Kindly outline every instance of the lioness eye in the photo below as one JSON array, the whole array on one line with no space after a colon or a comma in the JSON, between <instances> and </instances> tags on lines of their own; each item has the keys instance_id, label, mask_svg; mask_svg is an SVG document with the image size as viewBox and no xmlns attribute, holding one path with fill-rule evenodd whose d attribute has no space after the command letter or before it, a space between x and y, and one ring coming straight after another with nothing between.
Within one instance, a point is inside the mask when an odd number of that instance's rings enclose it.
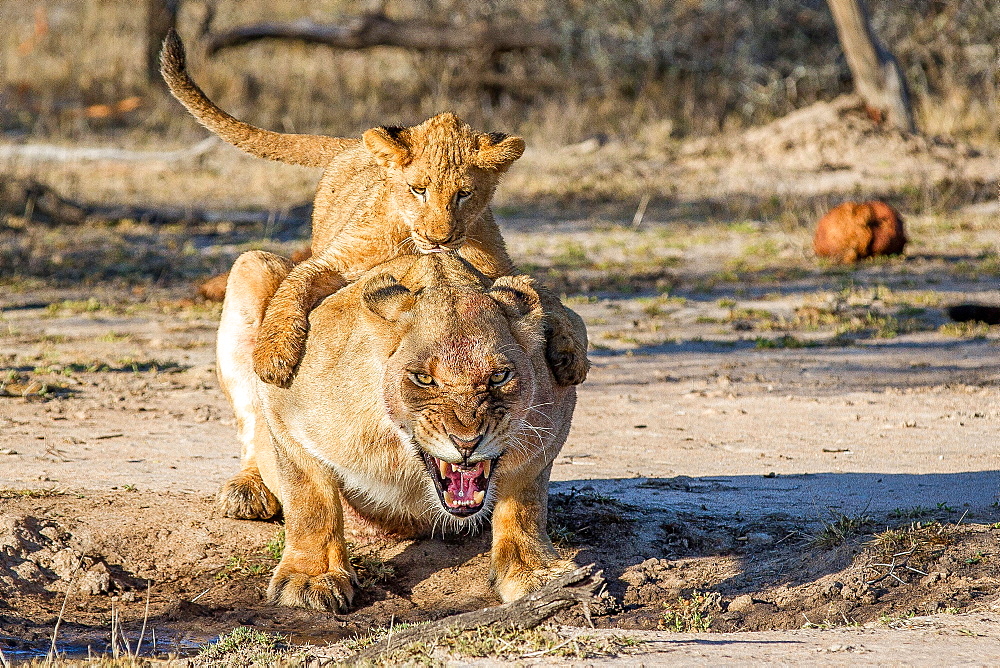
<instances>
[{"instance_id":1,"label":"lioness eye","mask_svg":"<svg viewBox=\"0 0 1000 668\"><path fill-rule=\"evenodd\" d=\"M507 382L513 374L509 369L505 369L494 372L490 377L489 381L492 386L499 386Z\"/></svg>"},{"instance_id":2,"label":"lioness eye","mask_svg":"<svg viewBox=\"0 0 1000 668\"><path fill-rule=\"evenodd\" d=\"M428 387L436 385L434 378L430 374L417 373L413 373L411 376L414 382L419 386L424 387Z\"/></svg>"},{"instance_id":3,"label":"lioness eye","mask_svg":"<svg viewBox=\"0 0 1000 668\"><path fill-rule=\"evenodd\" d=\"M413 194L419 197L423 197L426 192L426 187L417 187L410 185L410 189Z\"/></svg>"},{"instance_id":4,"label":"lioness eye","mask_svg":"<svg viewBox=\"0 0 1000 668\"><path fill-rule=\"evenodd\" d=\"M461 201L462 200L466 199L471 196L472 192L467 190L462 190L457 192L457 199Z\"/></svg>"}]
</instances>

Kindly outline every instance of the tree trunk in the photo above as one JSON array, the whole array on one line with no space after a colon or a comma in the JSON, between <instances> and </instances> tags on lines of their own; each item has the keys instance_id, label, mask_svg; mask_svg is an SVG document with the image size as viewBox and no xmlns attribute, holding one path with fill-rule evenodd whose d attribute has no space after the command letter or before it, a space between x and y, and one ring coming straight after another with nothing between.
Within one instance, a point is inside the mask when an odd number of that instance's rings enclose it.
<instances>
[{"instance_id":1,"label":"tree trunk","mask_svg":"<svg viewBox=\"0 0 1000 668\"><path fill-rule=\"evenodd\" d=\"M839 38L854 80L855 88L876 118L907 132L915 132L915 126L906 83L898 64L892 54L878 41L873 32L863 0L827 0L833 15Z\"/></svg>"},{"instance_id":2,"label":"tree trunk","mask_svg":"<svg viewBox=\"0 0 1000 668\"><path fill-rule=\"evenodd\" d=\"M159 55L162 43L170 29L176 29L177 19L181 0L147 0L146 53L146 66L147 78L149 82L164 85L160 72L160 62Z\"/></svg>"}]
</instances>

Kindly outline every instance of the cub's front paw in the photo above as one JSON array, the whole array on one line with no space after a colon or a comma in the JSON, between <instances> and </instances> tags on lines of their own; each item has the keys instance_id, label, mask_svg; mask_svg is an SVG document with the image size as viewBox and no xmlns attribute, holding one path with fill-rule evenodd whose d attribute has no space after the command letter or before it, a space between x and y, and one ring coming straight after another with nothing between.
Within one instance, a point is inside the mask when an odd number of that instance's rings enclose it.
<instances>
[{"instance_id":1,"label":"cub's front paw","mask_svg":"<svg viewBox=\"0 0 1000 668\"><path fill-rule=\"evenodd\" d=\"M257 468L251 467L241 471L223 485L216 497L216 507L223 516L237 519L262 520L270 519L277 515L281 509L280 502L264 483Z\"/></svg>"},{"instance_id":2,"label":"cub's front paw","mask_svg":"<svg viewBox=\"0 0 1000 668\"><path fill-rule=\"evenodd\" d=\"M578 385L586 379L589 368L589 363L586 353L586 346L582 345L573 338L556 331L549 335L546 347L546 358L557 383L562 386Z\"/></svg>"},{"instance_id":3,"label":"cub's front paw","mask_svg":"<svg viewBox=\"0 0 1000 668\"><path fill-rule=\"evenodd\" d=\"M522 566L511 566L502 572L494 572L491 576L491 583L504 603L518 599L525 595L537 590L546 583L559 576L576 568L576 564L567 560L555 559L541 567L532 569Z\"/></svg>"},{"instance_id":4,"label":"cub's front paw","mask_svg":"<svg viewBox=\"0 0 1000 668\"><path fill-rule=\"evenodd\" d=\"M348 611L355 592L351 582L356 582L356 575L342 571L330 571L316 575L299 572L292 572L282 568L280 563L268 586L268 597L271 603L285 606L327 611Z\"/></svg>"},{"instance_id":5,"label":"cub's front paw","mask_svg":"<svg viewBox=\"0 0 1000 668\"><path fill-rule=\"evenodd\" d=\"M304 351L308 322L306 317L273 318L264 317L252 355L254 371L264 382L281 387L288 387Z\"/></svg>"}]
</instances>

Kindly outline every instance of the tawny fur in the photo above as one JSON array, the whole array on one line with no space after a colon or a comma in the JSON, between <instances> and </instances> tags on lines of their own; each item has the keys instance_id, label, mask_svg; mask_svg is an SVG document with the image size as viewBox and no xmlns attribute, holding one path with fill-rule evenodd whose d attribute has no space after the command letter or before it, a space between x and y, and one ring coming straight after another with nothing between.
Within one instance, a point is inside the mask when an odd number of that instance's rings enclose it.
<instances>
[{"instance_id":1,"label":"tawny fur","mask_svg":"<svg viewBox=\"0 0 1000 668\"><path fill-rule=\"evenodd\" d=\"M225 486L219 500L221 509L244 512L263 486L279 501L286 521L286 549L270 583L269 596L279 604L320 609L345 609L353 597L353 574L344 537L344 505L382 531L404 535L477 531L492 516L491 580L503 600L512 600L537 588L554 573L571 565L559 560L546 534L547 487L552 462L566 439L575 402L575 388L555 385L544 356L543 310L528 277L487 278L453 253L402 257L378 267L323 301L310 315L310 329L300 369L287 389L262 382L252 369L252 348L264 306L291 266L272 255L257 251L243 254L233 266L219 330L220 379L237 416L243 448L243 470ZM475 514L461 519L443 509L420 451L449 462L496 460L485 501ZM470 452L459 452L455 439L478 434L484 437ZM510 379L495 387L487 382L498 369L510 370ZM429 388L415 384L413 373L433 374L436 384Z\"/></svg>"},{"instance_id":2,"label":"tawny fur","mask_svg":"<svg viewBox=\"0 0 1000 668\"><path fill-rule=\"evenodd\" d=\"M852 263L865 258L884 255L893 255L902 253L907 241L901 217L892 207L882 201L870 201L862 203L846 202L835 207L822 217L818 223L814 238L814 250L817 255L840 263Z\"/></svg>"},{"instance_id":3,"label":"tawny fur","mask_svg":"<svg viewBox=\"0 0 1000 668\"><path fill-rule=\"evenodd\" d=\"M209 100L186 72L183 46L174 32L166 38L161 56L161 71L171 91L203 125L226 141L254 155L293 164L325 167L314 199L312 257L290 273L269 303L254 357L256 371L265 382L283 386L289 384L302 355L310 308L329 293L314 284L322 277L337 274L348 283L367 270L399 255L456 250L484 274L493 278L513 274L513 265L488 205L501 176L524 151L523 139L498 133L478 133L453 114L443 113L413 127L380 127L366 131L361 140L268 132L233 118ZM554 295L542 290L548 336L547 357L560 385L582 383L587 373L585 329Z\"/></svg>"}]
</instances>

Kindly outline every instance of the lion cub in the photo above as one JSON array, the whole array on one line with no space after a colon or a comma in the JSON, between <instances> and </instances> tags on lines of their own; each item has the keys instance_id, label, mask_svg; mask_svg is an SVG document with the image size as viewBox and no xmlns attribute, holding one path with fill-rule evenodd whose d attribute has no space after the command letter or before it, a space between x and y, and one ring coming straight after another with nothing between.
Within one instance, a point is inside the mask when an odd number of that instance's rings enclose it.
<instances>
[{"instance_id":1,"label":"lion cub","mask_svg":"<svg viewBox=\"0 0 1000 668\"><path fill-rule=\"evenodd\" d=\"M254 368L263 381L287 388L303 354L310 310L322 299L373 267L401 255L455 251L491 279L513 274L514 267L488 205L502 174L525 151L523 139L498 133L477 133L452 113L441 114L413 127L380 127L367 130L359 140L266 131L233 118L210 101L186 72L184 45L173 31L164 41L160 70L172 93L203 125L229 143L253 155L292 164L325 167L314 202L312 257L294 268L282 282L267 307L254 350ZM580 318L545 290L539 292L545 312L546 358L557 382L564 386L582 383L588 371L586 331Z\"/></svg>"}]
</instances>

